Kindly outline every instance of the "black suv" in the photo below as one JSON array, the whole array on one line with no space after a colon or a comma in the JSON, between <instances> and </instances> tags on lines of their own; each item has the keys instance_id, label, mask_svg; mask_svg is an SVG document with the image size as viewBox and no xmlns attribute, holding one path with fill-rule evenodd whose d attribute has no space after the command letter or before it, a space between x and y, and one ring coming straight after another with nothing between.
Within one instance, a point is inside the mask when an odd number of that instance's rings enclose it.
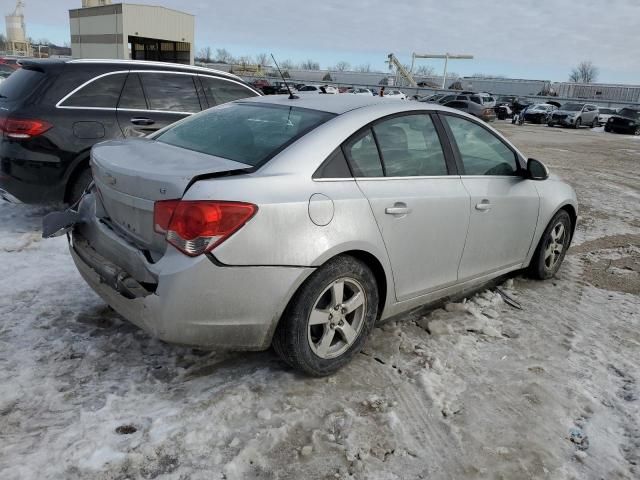
<instances>
[{"instance_id":1,"label":"black suv","mask_svg":"<svg viewBox=\"0 0 640 480\"><path fill-rule=\"evenodd\" d=\"M105 60L21 60L22 67L0 84L0 197L13 202L38 203L57 201L74 202L91 180L89 153L94 144L103 140L133 136L144 136L191 114L228 101L259 95L258 91L233 75L210 69L158 62Z\"/></svg>"},{"instance_id":2,"label":"black suv","mask_svg":"<svg viewBox=\"0 0 640 480\"><path fill-rule=\"evenodd\" d=\"M604 128L606 132L625 133L636 135L640 135L640 109L626 107L619 110L617 114L611 115Z\"/></svg>"}]
</instances>

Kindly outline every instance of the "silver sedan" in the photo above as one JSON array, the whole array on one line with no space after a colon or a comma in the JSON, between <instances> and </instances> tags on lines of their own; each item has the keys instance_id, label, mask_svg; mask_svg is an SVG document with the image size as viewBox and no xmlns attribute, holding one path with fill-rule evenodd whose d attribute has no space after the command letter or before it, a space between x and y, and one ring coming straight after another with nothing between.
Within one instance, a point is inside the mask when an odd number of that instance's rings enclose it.
<instances>
[{"instance_id":1,"label":"silver sedan","mask_svg":"<svg viewBox=\"0 0 640 480\"><path fill-rule=\"evenodd\" d=\"M542 163L524 156L498 132L472 116L434 104L418 102L389 102L371 97L321 95L290 99L286 96L258 97L226 104L189 117L145 139L113 140L94 146L91 158L94 185L74 208L44 218L44 235L71 231L70 252L82 276L101 297L125 318L163 340L206 348L265 349L272 345L285 362L311 375L328 375L343 366L360 350L376 322L446 296L453 295L507 273L525 268L537 279L551 278L559 269L574 232L577 215L576 195L570 186L550 176Z\"/></svg>"}]
</instances>

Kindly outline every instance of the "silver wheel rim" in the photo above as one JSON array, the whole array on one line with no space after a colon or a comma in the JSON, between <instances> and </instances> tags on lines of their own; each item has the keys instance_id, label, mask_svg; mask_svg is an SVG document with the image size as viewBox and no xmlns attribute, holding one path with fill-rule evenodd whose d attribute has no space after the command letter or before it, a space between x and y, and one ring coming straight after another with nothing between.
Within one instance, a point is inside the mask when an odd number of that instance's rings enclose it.
<instances>
[{"instance_id":1,"label":"silver wheel rim","mask_svg":"<svg viewBox=\"0 0 640 480\"><path fill-rule=\"evenodd\" d=\"M335 358L345 353L358 338L363 326L366 309L366 295L361 284L353 278L343 277L333 282L325 288L315 301L308 320L308 342L314 354L323 359Z\"/></svg>"},{"instance_id":2,"label":"silver wheel rim","mask_svg":"<svg viewBox=\"0 0 640 480\"><path fill-rule=\"evenodd\" d=\"M550 270L554 269L557 265L565 248L566 230L564 223L558 222L552 229L546 243L544 254L544 259L545 267Z\"/></svg>"}]
</instances>

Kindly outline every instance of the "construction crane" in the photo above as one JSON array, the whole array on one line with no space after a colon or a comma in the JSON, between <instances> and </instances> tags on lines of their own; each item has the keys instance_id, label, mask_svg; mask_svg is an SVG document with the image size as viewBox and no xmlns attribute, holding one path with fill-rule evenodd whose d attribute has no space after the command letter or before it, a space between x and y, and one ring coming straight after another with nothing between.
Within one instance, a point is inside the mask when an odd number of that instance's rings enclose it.
<instances>
[{"instance_id":1,"label":"construction crane","mask_svg":"<svg viewBox=\"0 0 640 480\"><path fill-rule=\"evenodd\" d=\"M414 87L418 87L417 83L411 73L411 72L406 69L393 53L389 53L388 56L388 61L389 67L396 66L396 72L400 74L409 84L410 86Z\"/></svg>"}]
</instances>

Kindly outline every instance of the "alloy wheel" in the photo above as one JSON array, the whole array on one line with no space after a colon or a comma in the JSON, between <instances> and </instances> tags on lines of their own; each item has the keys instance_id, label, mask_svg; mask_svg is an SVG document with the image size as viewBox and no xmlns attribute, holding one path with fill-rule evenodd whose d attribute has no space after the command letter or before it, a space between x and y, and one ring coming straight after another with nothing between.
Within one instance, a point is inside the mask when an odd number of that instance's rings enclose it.
<instances>
[{"instance_id":1,"label":"alloy wheel","mask_svg":"<svg viewBox=\"0 0 640 480\"><path fill-rule=\"evenodd\" d=\"M307 332L309 345L314 354L323 359L334 358L339 356L346 352L357 339L364 324L366 308L366 295L363 287L357 280L347 277L343 277L330 284L319 296L316 300L309 316Z\"/></svg>"},{"instance_id":2,"label":"alloy wheel","mask_svg":"<svg viewBox=\"0 0 640 480\"><path fill-rule=\"evenodd\" d=\"M559 222L551 229L544 252L544 259L545 267L549 270L553 270L558 263L566 246L566 229L563 222Z\"/></svg>"}]
</instances>

